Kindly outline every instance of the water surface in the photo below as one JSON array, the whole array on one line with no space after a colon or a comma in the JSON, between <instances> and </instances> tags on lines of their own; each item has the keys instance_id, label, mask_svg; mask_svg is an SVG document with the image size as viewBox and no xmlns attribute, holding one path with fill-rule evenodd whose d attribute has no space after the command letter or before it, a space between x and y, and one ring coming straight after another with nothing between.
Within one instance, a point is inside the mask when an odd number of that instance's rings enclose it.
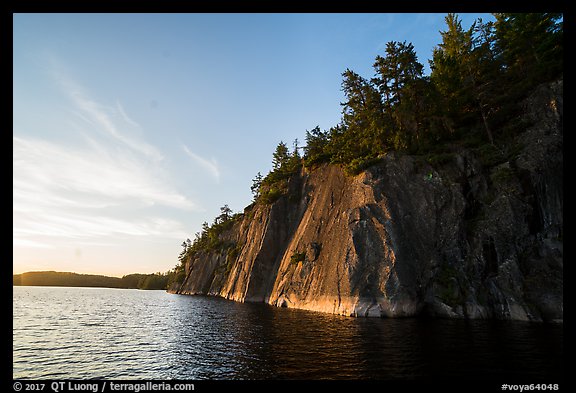
<instances>
[{"instance_id":1,"label":"water surface","mask_svg":"<svg viewBox=\"0 0 576 393\"><path fill-rule=\"evenodd\" d=\"M137 379L360 379L419 380L433 378L483 378L514 381L519 379L535 382L558 381L563 373L562 348L564 326L525 323L521 322L405 319L353 318L269 306L264 304L244 304L211 297L175 295L160 291L97 288L13 287L13 378L52 379L89 378Z\"/></svg>"}]
</instances>

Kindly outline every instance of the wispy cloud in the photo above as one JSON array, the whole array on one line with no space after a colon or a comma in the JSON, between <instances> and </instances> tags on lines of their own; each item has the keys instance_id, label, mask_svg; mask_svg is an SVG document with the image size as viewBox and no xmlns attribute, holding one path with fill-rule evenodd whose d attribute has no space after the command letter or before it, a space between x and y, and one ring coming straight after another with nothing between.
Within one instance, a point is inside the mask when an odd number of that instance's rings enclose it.
<instances>
[{"instance_id":1,"label":"wispy cloud","mask_svg":"<svg viewBox=\"0 0 576 393\"><path fill-rule=\"evenodd\" d=\"M155 176L159 170L142 160L129 155L123 155L118 151L101 149L97 151L75 147L69 147L33 138L13 137L14 171L14 194L21 201L27 201L27 198L34 198L40 202L39 196L44 195L43 200L61 205L89 207L95 203L100 207L114 205L127 200L144 205L163 205L183 209L194 209L194 203Z\"/></svg>"},{"instance_id":2,"label":"wispy cloud","mask_svg":"<svg viewBox=\"0 0 576 393\"><path fill-rule=\"evenodd\" d=\"M124 109L117 99L115 106L109 106L101 104L90 98L83 87L68 76L63 72L62 67L53 67L53 75L63 93L71 100L74 106L75 114L81 119L92 125L96 130L106 135L122 145L151 159L156 160L160 160L164 157L157 148L134 135L141 132L141 126L127 115ZM117 124L116 117L123 126L122 131Z\"/></svg>"},{"instance_id":3,"label":"wispy cloud","mask_svg":"<svg viewBox=\"0 0 576 393\"><path fill-rule=\"evenodd\" d=\"M185 153L204 169L212 176L218 183L220 179L220 172L217 161L213 157L209 160L194 153L189 149L186 145L182 144L182 147Z\"/></svg>"},{"instance_id":4,"label":"wispy cloud","mask_svg":"<svg viewBox=\"0 0 576 393\"><path fill-rule=\"evenodd\" d=\"M111 152L72 148L37 139L13 137L14 166L13 173L13 204L15 245L23 245L39 236L65 237L69 239L105 236L121 234L138 236L159 235L164 237L183 238L184 232L180 223L156 217L154 212L148 209L140 212L143 216L137 218L122 214L123 211L148 208L158 206L187 210L198 209L194 203L161 179L158 169L152 168L143 161Z\"/></svg>"},{"instance_id":5,"label":"wispy cloud","mask_svg":"<svg viewBox=\"0 0 576 393\"><path fill-rule=\"evenodd\" d=\"M74 113L85 138L83 144L73 144L64 140L51 141L40 138L20 135L13 138L13 243L15 247L47 248L60 241L83 242L103 242L121 236L155 236L166 238L182 239L187 236L182 223L165 217L166 209L190 211L198 211L199 207L171 183L164 162L163 154L143 138L143 130L139 123L129 116L119 101L112 105L104 105L89 97L81 86L70 79L60 75L59 81L64 93L70 98L69 112Z\"/></svg>"},{"instance_id":6,"label":"wispy cloud","mask_svg":"<svg viewBox=\"0 0 576 393\"><path fill-rule=\"evenodd\" d=\"M129 124L135 127L140 128L140 125L135 121L127 115L123 107L120 102L120 101L117 100L116 102L116 106L118 110L124 121L125 121Z\"/></svg>"},{"instance_id":7,"label":"wispy cloud","mask_svg":"<svg viewBox=\"0 0 576 393\"><path fill-rule=\"evenodd\" d=\"M15 243L28 245L33 244L37 247L43 246L42 238L56 238L82 240L122 235L137 236L158 236L164 238L184 239L187 234L178 221L156 217L144 217L130 220L93 214L89 216L80 214L76 212L70 213L59 211L43 211L35 213L33 219L26 221L26 214L14 213L15 218L28 223L14 228Z\"/></svg>"},{"instance_id":8,"label":"wispy cloud","mask_svg":"<svg viewBox=\"0 0 576 393\"><path fill-rule=\"evenodd\" d=\"M42 242L37 240L31 240L24 238L20 236L14 236L13 239L13 246L15 247L32 248L39 248L44 249L53 248L53 246Z\"/></svg>"}]
</instances>

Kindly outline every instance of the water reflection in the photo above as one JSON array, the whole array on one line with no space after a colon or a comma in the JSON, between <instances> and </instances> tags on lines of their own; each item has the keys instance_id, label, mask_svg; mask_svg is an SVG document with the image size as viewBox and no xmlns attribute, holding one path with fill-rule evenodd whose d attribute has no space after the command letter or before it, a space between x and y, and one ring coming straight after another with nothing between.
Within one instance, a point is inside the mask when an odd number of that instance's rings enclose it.
<instances>
[{"instance_id":1,"label":"water reflection","mask_svg":"<svg viewBox=\"0 0 576 393\"><path fill-rule=\"evenodd\" d=\"M563 325L545 325L513 322L409 319L357 319L292 309L281 309L262 304L242 304L217 298L173 295L158 291L114 290L110 289L15 287L13 305L13 378L214 379L370 379L397 380L457 378L492 379L513 383L512 376L533 383L543 381L557 382L563 375L562 349Z\"/></svg>"},{"instance_id":2,"label":"water reflection","mask_svg":"<svg viewBox=\"0 0 576 393\"><path fill-rule=\"evenodd\" d=\"M181 297L187 311L178 325L181 329L176 346L181 357L175 360L177 371L171 377L234 379L417 379L435 377L474 377L499 378L503 376L560 377L562 373L561 349L562 345L562 326L538 325L517 322L403 319L357 319L291 309L282 309L260 304L242 304L219 299L196 297ZM212 305L207 308L206 301Z\"/></svg>"}]
</instances>

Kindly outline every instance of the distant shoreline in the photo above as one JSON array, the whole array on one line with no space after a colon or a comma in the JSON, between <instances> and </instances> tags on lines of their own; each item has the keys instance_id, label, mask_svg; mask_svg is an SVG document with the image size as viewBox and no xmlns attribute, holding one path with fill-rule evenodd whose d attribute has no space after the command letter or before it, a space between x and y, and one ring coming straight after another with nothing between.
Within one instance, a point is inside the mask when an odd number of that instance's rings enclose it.
<instances>
[{"instance_id":1,"label":"distant shoreline","mask_svg":"<svg viewBox=\"0 0 576 393\"><path fill-rule=\"evenodd\" d=\"M165 290L167 285L167 275L157 273L151 274L142 274L138 273L126 275L121 278L101 275L87 274L82 274L70 272L42 271L36 271L19 274L13 274L13 286L37 286L60 287L81 287L104 288L127 289Z\"/></svg>"},{"instance_id":2,"label":"distant shoreline","mask_svg":"<svg viewBox=\"0 0 576 393\"><path fill-rule=\"evenodd\" d=\"M158 290L170 293L175 294L174 292L169 292L165 289L160 288L158 289L150 289L136 288L116 287L94 286L89 286L67 285L13 285L13 287L27 287L50 288L84 288L93 289L91 288L100 289L107 289L130 290L142 290L146 291L151 290L151 291Z\"/></svg>"}]
</instances>

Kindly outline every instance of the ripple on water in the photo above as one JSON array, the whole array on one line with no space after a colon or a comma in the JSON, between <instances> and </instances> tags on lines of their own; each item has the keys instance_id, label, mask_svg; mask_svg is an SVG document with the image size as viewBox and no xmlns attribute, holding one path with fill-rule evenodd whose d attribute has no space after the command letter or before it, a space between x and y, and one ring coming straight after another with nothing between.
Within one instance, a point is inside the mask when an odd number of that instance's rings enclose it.
<instances>
[{"instance_id":1,"label":"ripple on water","mask_svg":"<svg viewBox=\"0 0 576 393\"><path fill-rule=\"evenodd\" d=\"M532 378L562 376L563 372L562 354L563 326L504 322L399 319L356 319L297 310L276 308L261 304L240 304L217 298L174 295L166 292L91 288L13 287L13 378L43 378L66 379L80 378L159 379L403 379L482 375L486 378L508 375L528 376Z\"/></svg>"}]
</instances>

